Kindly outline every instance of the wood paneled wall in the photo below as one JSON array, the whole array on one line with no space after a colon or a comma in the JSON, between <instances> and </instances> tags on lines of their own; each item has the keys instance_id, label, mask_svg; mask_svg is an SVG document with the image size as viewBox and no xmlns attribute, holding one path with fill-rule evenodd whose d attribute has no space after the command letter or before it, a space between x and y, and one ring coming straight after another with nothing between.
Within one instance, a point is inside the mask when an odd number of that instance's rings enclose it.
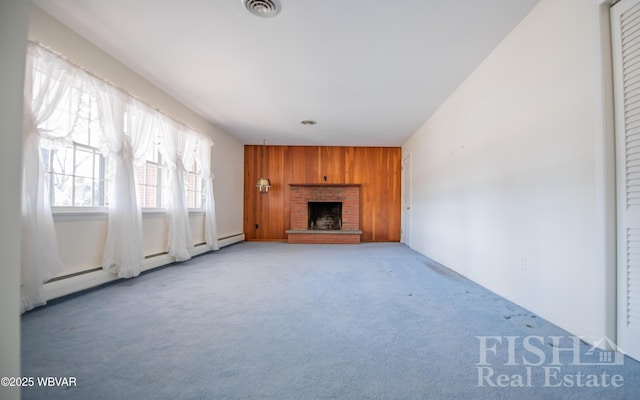
<instances>
[{"instance_id":1,"label":"wood paneled wall","mask_svg":"<svg viewBox=\"0 0 640 400\"><path fill-rule=\"evenodd\" d=\"M361 184L361 192L360 196L361 208L360 228L363 232L361 241L400 241L401 217L401 147L327 147L305 146L265 146L245 145L244 180L244 232L247 240L286 241L287 237L285 230L290 229L289 183L338 183ZM255 186L256 180L261 176L269 178L272 186L268 194L260 195Z\"/></svg>"}]
</instances>

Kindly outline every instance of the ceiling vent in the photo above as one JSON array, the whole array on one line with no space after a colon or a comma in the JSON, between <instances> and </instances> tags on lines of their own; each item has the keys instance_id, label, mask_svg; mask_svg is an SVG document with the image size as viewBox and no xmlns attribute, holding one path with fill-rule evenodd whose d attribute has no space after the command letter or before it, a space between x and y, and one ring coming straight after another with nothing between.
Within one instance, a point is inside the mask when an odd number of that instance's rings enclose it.
<instances>
[{"instance_id":1,"label":"ceiling vent","mask_svg":"<svg viewBox=\"0 0 640 400\"><path fill-rule=\"evenodd\" d=\"M281 8L278 0L241 0L244 6L248 11L257 16L262 17L272 17L278 14Z\"/></svg>"}]
</instances>

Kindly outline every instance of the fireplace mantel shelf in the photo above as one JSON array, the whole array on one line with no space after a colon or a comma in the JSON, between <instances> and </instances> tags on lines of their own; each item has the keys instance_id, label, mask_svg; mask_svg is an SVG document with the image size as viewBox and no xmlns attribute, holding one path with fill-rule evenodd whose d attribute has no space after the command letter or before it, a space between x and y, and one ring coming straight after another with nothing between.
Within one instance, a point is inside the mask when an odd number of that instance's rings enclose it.
<instances>
[{"instance_id":1,"label":"fireplace mantel shelf","mask_svg":"<svg viewBox=\"0 0 640 400\"><path fill-rule=\"evenodd\" d=\"M329 183L290 183L289 186L293 186L314 187L359 187L362 185L360 184L349 184Z\"/></svg>"}]
</instances>

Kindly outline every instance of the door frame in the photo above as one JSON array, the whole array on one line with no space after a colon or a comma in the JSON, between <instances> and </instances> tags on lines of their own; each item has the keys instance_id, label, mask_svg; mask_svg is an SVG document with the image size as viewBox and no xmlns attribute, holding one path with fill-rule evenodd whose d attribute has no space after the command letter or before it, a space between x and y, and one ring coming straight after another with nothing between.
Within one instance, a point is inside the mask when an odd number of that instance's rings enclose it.
<instances>
[{"instance_id":1,"label":"door frame","mask_svg":"<svg viewBox=\"0 0 640 400\"><path fill-rule=\"evenodd\" d=\"M411 248L411 196L412 192L411 151L402 159L401 166L401 242ZM409 198L406 199L407 193ZM409 186L406 188L407 182ZM407 200L408 200L408 209L407 206Z\"/></svg>"},{"instance_id":2,"label":"door frame","mask_svg":"<svg viewBox=\"0 0 640 400\"><path fill-rule=\"evenodd\" d=\"M595 17L599 30L596 44L597 48L595 64L597 71L595 86L595 97L597 102L594 115L595 119L596 205L596 254L598 264L603 266L602 275L603 305L602 309L604 320L604 335L611 341L601 341L605 350L612 350L609 345L618 341L617 320L618 299L617 292L617 217L615 135L614 84L613 79L612 36L610 18L610 10L616 0L596 0L595 9Z\"/></svg>"}]
</instances>

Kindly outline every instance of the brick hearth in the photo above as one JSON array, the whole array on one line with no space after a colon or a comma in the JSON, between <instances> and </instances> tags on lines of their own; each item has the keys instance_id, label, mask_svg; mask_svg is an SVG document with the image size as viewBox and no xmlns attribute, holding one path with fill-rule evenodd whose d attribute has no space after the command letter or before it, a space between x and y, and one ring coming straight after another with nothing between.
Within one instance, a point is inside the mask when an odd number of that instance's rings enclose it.
<instances>
[{"instance_id":1,"label":"brick hearth","mask_svg":"<svg viewBox=\"0 0 640 400\"><path fill-rule=\"evenodd\" d=\"M286 231L289 243L359 243L362 232L359 228L360 220L360 184L290 184L291 229ZM342 202L342 230L308 230L308 224L309 219L308 212L308 204L310 202Z\"/></svg>"}]
</instances>

